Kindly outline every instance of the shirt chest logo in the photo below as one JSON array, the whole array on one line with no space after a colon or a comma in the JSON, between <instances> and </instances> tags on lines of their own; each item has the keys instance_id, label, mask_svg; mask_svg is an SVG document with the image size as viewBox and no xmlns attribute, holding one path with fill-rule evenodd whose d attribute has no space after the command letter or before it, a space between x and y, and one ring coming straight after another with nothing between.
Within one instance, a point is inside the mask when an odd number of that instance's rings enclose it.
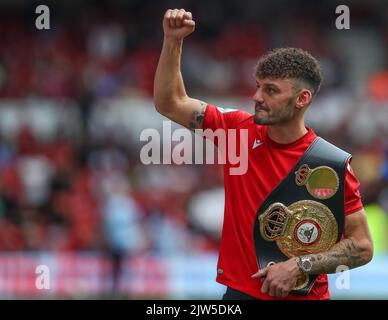
<instances>
[{"instance_id":1,"label":"shirt chest logo","mask_svg":"<svg viewBox=\"0 0 388 320\"><path fill-rule=\"evenodd\" d=\"M259 139L255 139L253 143L252 150L256 149L256 148L262 144L262 141Z\"/></svg>"}]
</instances>

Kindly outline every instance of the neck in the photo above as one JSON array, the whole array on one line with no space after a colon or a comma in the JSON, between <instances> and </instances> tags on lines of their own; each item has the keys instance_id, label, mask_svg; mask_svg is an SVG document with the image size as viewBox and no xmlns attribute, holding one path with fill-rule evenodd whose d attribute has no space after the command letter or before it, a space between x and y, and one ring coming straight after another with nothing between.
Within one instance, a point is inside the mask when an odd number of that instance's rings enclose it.
<instances>
[{"instance_id":1,"label":"neck","mask_svg":"<svg viewBox=\"0 0 388 320\"><path fill-rule=\"evenodd\" d=\"M270 139L280 144L289 144L295 141L303 136L308 132L305 126L304 121L298 121L297 123L293 122L273 125L268 126L268 130L267 133Z\"/></svg>"}]
</instances>

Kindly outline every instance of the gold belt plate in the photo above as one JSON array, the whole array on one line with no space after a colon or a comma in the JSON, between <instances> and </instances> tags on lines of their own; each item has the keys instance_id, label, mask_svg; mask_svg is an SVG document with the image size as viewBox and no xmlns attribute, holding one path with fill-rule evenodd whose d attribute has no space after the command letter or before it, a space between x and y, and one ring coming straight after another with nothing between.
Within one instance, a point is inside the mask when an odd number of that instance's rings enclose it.
<instances>
[{"instance_id":1,"label":"gold belt plate","mask_svg":"<svg viewBox=\"0 0 388 320\"><path fill-rule=\"evenodd\" d=\"M336 243L338 235L338 227L337 222L333 214L329 208L323 204L312 200L300 200L288 206L288 207L279 202L273 203L264 213L259 216L260 228L260 235L267 241L276 241L277 246L283 254L290 258L291 257L309 254L314 254L328 250Z\"/></svg>"}]
</instances>

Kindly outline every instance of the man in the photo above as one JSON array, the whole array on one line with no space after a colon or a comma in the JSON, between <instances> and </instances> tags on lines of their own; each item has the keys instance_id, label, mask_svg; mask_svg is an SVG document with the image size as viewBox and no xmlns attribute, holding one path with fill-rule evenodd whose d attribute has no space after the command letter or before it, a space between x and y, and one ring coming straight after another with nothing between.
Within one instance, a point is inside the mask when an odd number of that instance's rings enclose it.
<instances>
[{"instance_id":1,"label":"man","mask_svg":"<svg viewBox=\"0 0 388 320\"><path fill-rule=\"evenodd\" d=\"M180 69L181 54L183 39L194 31L195 23L190 12L176 9L166 11L163 19L164 39L163 46L155 77L154 88L154 98L157 111L172 120L190 129L248 129L249 163L248 171L241 175L229 175L225 169L225 205L224 222L217 271L217 281L228 287L223 299L329 299L327 273L335 273L338 266L344 265L351 269L366 264L372 259L373 248L365 214L358 189L359 184L348 161L344 167L344 192L343 211L335 214L345 216L342 238L326 251L299 257L291 257L280 262L269 264L260 268L256 254L252 231L257 211L276 186L288 175L317 137L313 131L305 126L304 114L319 89L322 78L318 62L309 54L299 49L287 48L275 50L260 59L257 66L256 79L257 89L253 96L255 104L254 116L242 111L218 108L196 99L190 98L186 93ZM318 275L307 295L299 295L292 292L302 275L312 276Z\"/></svg>"}]
</instances>

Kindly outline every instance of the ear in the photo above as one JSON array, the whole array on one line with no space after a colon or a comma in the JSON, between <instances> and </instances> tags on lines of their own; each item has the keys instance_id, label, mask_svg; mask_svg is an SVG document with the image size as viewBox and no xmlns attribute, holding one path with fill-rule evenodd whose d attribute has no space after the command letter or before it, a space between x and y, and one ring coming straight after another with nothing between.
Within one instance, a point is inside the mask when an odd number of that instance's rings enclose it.
<instances>
[{"instance_id":1,"label":"ear","mask_svg":"<svg viewBox=\"0 0 388 320\"><path fill-rule=\"evenodd\" d=\"M296 101L296 106L298 109L302 109L306 107L311 103L313 96L312 92L310 90L306 89L302 89L298 95Z\"/></svg>"}]
</instances>

